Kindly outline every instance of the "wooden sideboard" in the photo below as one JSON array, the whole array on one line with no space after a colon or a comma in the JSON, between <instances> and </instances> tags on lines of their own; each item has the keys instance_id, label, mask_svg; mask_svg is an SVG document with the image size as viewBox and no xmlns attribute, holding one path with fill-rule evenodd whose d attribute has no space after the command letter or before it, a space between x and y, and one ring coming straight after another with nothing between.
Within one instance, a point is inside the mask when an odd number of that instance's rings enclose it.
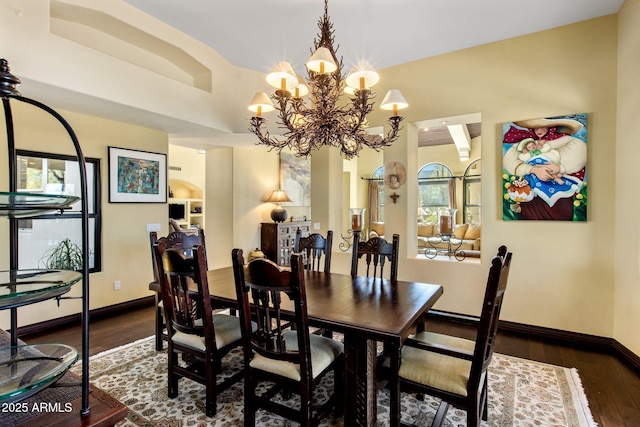
<instances>
[{"instance_id":1,"label":"wooden sideboard","mask_svg":"<svg viewBox=\"0 0 640 427\"><path fill-rule=\"evenodd\" d=\"M277 263L282 266L289 266L290 257L294 249L295 238L297 230L300 229L303 237L308 236L310 232L310 221L286 221L277 223L262 223L261 232L261 249L267 258Z\"/></svg>"}]
</instances>

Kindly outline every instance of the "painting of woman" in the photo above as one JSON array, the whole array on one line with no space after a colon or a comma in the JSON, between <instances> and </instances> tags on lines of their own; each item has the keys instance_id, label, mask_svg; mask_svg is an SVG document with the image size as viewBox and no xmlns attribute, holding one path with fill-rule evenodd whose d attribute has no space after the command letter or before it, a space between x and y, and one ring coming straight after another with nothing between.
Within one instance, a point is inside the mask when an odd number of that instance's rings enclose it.
<instances>
[{"instance_id":1,"label":"painting of woman","mask_svg":"<svg viewBox=\"0 0 640 427\"><path fill-rule=\"evenodd\" d=\"M587 159L586 114L525 120L503 124L503 220L541 220L586 221L586 163Z\"/></svg>"}]
</instances>

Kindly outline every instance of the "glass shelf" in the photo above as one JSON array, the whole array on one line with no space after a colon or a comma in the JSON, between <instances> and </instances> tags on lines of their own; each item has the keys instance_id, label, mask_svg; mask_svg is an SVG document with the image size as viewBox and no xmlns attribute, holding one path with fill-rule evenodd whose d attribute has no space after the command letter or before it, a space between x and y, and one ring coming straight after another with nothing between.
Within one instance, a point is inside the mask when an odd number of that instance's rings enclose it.
<instances>
[{"instance_id":1,"label":"glass shelf","mask_svg":"<svg viewBox=\"0 0 640 427\"><path fill-rule=\"evenodd\" d=\"M81 199L80 197L71 195L62 195L42 194L23 192L0 192L0 215L8 216L18 218L34 216L69 208L74 203Z\"/></svg>"},{"instance_id":2,"label":"glass shelf","mask_svg":"<svg viewBox=\"0 0 640 427\"><path fill-rule=\"evenodd\" d=\"M78 359L78 352L72 347L61 344L37 344L35 345L24 345L16 347L7 347L0 349L0 402L17 402L33 395L60 379Z\"/></svg>"},{"instance_id":3,"label":"glass shelf","mask_svg":"<svg viewBox=\"0 0 640 427\"><path fill-rule=\"evenodd\" d=\"M57 297L69 291L71 286L81 280L82 274L76 271L54 270L37 270L10 270L0 271L0 309L6 309L16 307Z\"/></svg>"}]
</instances>

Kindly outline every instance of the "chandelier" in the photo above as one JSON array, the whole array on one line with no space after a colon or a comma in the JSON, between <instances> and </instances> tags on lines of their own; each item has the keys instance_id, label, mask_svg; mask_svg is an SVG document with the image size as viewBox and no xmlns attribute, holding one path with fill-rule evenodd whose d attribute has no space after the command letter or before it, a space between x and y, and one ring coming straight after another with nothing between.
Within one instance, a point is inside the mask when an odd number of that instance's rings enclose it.
<instances>
[{"instance_id":1,"label":"chandelier","mask_svg":"<svg viewBox=\"0 0 640 427\"><path fill-rule=\"evenodd\" d=\"M286 147L290 149L298 156L309 156L313 150L328 146L339 148L343 157L349 160L357 155L364 146L377 150L390 145L397 139L403 117L398 115L398 110L409 106L399 90L393 89L388 92L383 100L380 109L394 111L388 122L390 129L385 137L368 133L366 129L368 123L366 116L373 111L375 94L370 88L378 82L379 76L366 61L359 62L345 79L342 73L343 65L342 58L338 60L336 54L338 47L334 48L334 30L328 14L328 0L325 0L324 14L318 21L319 32L314 42L313 54L306 64L308 75L307 84L295 74L290 64L281 61L275 70L267 75L266 81L277 89L270 99L265 92L257 92L248 109L256 114L250 120L249 130L260 138L258 144L263 144L279 152ZM267 122L262 113L278 109L278 123L283 130L281 135L271 136L265 128ZM348 102L341 99L344 92L349 96ZM307 94L311 97L307 103L303 98Z\"/></svg>"}]
</instances>

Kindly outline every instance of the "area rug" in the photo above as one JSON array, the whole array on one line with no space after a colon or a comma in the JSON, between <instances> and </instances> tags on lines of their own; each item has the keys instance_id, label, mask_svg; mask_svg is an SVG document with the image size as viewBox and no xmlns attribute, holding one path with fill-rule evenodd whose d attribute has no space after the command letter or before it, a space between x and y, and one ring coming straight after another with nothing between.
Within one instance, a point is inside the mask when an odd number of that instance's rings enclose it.
<instances>
[{"instance_id":1,"label":"area rug","mask_svg":"<svg viewBox=\"0 0 640 427\"><path fill-rule=\"evenodd\" d=\"M125 404L129 409L128 416L117 426L130 427L229 426L241 426L243 419L243 382L239 382L218 396L216 417L209 418L204 415L204 386L186 379L180 380L178 397L171 399L167 398L166 349L157 353L153 337L149 337L99 354L90 358L90 381ZM553 426L586 427L595 426L577 370L517 358L495 353L489 369L489 411L488 422L483 422L481 426ZM439 402L426 396L424 401L418 401L414 395L403 394L401 412L403 421L419 425L430 425L438 406ZM224 376L230 376L242 367L242 353L238 348L226 356L222 363L225 368ZM388 425L389 397L387 390L381 389L378 394L378 426ZM257 426L289 426L294 424L272 414L260 412L257 417ZM449 427L466 427L466 412L450 407L445 425ZM338 426L342 424L340 419L325 419L320 426ZM80 373L81 366L74 366L73 371ZM333 387L330 377L325 387Z\"/></svg>"}]
</instances>

